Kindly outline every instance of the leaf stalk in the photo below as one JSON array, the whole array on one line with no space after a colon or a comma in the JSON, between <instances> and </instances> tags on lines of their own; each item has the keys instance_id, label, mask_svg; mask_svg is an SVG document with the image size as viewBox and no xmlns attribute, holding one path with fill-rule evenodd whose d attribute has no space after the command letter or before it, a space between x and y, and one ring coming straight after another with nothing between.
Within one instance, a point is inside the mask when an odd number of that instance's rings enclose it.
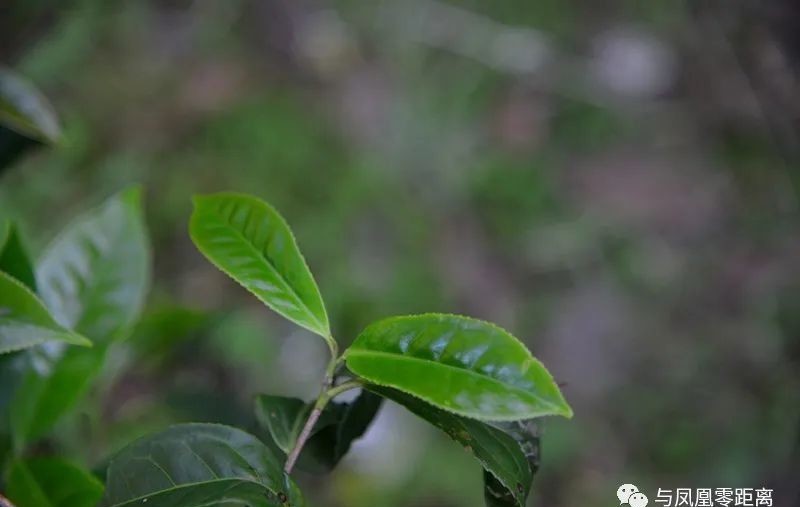
<instances>
[{"instance_id":1,"label":"leaf stalk","mask_svg":"<svg viewBox=\"0 0 800 507\"><path fill-rule=\"evenodd\" d=\"M328 342L331 346L332 356L327 368L325 377L321 391L292 449L288 455L284 467L284 471L287 475L290 474L296 463L303 448L312 434L313 429L320 417L324 409L331 399L346 391L360 387L363 384L358 380L351 380L343 383L337 386L333 386L335 372L341 361L337 354L339 349L332 337Z\"/></svg>"}]
</instances>

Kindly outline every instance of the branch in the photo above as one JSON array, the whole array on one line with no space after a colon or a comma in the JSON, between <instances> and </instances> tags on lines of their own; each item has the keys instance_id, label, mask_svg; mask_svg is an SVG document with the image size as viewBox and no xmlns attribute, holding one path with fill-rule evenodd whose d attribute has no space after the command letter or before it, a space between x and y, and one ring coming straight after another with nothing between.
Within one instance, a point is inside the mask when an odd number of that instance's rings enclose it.
<instances>
[{"instance_id":1,"label":"branch","mask_svg":"<svg viewBox=\"0 0 800 507\"><path fill-rule=\"evenodd\" d=\"M352 380L341 384L337 386L331 387L332 382L332 378L326 378L323 390L317 400L307 420L291 451L288 455L284 468L285 474L290 474L301 452L311 435L315 425L329 401L343 392L356 388L361 387L361 382L357 380Z\"/></svg>"}]
</instances>

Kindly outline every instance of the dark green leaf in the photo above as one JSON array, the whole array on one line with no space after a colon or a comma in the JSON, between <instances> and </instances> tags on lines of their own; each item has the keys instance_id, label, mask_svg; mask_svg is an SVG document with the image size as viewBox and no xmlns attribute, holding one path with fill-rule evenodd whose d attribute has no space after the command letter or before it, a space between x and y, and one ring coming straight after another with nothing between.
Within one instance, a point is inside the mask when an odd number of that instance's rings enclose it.
<instances>
[{"instance_id":1,"label":"dark green leaf","mask_svg":"<svg viewBox=\"0 0 800 507\"><path fill-rule=\"evenodd\" d=\"M484 469L483 471L484 489L484 498L486 507L516 507L520 506L518 500L514 495L514 493L510 490L491 473Z\"/></svg>"},{"instance_id":2,"label":"dark green leaf","mask_svg":"<svg viewBox=\"0 0 800 507\"><path fill-rule=\"evenodd\" d=\"M32 347L47 342L62 342L76 345L91 346L91 341L59 325L49 313L41 301L26 287L19 281L0 271L0 354Z\"/></svg>"},{"instance_id":3,"label":"dark green leaf","mask_svg":"<svg viewBox=\"0 0 800 507\"><path fill-rule=\"evenodd\" d=\"M42 144L12 130L0 125L0 176L19 158L26 152Z\"/></svg>"},{"instance_id":4,"label":"dark green leaf","mask_svg":"<svg viewBox=\"0 0 800 507\"><path fill-rule=\"evenodd\" d=\"M9 69L0 66L0 124L32 139L54 143L58 141L61 135L61 131L54 111L48 102L32 85Z\"/></svg>"},{"instance_id":5,"label":"dark green leaf","mask_svg":"<svg viewBox=\"0 0 800 507\"><path fill-rule=\"evenodd\" d=\"M23 283L34 292L36 292L36 286L33 265L27 252L22 242L17 227L12 223L8 223L4 236L0 232L0 272L5 272Z\"/></svg>"},{"instance_id":6,"label":"dark green leaf","mask_svg":"<svg viewBox=\"0 0 800 507\"><path fill-rule=\"evenodd\" d=\"M29 460L12 462L8 476L8 486L7 495L16 507L95 507L102 496L103 484L88 472L63 460L54 458L37 458Z\"/></svg>"},{"instance_id":7,"label":"dark green leaf","mask_svg":"<svg viewBox=\"0 0 800 507\"><path fill-rule=\"evenodd\" d=\"M459 416L437 408L417 398L397 390L376 386L367 386L370 390L407 408L413 413L441 430L475 456L494 481L489 482L493 489L501 493L501 498L511 499L512 504L494 503L498 506L505 505L524 506L529 492L532 479L532 472L525 455L515 439L500 429L481 421Z\"/></svg>"},{"instance_id":8,"label":"dark green leaf","mask_svg":"<svg viewBox=\"0 0 800 507\"><path fill-rule=\"evenodd\" d=\"M517 441L525 456L534 475L538 471L540 460L540 446L539 429L536 420L520 420L518 421L500 422L490 423L495 427L503 431Z\"/></svg>"},{"instance_id":9,"label":"dark green leaf","mask_svg":"<svg viewBox=\"0 0 800 507\"><path fill-rule=\"evenodd\" d=\"M493 425L503 431L517 441L529 465L532 475L538 470L540 455L538 429L535 421L531 420L497 423ZM518 505L514 492L510 490L492 474L484 470L484 496L487 507L509 507Z\"/></svg>"},{"instance_id":10,"label":"dark green leaf","mask_svg":"<svg viewBox=\"0 0 800 507\"><path fill-rule=\"evenodd\" d=\"M336 427L335 444L331 468L348 452L353 442L364 435L377 414L382 403L382 398L369 391L363 390L356 399L349 403L338 403L340 414Z\"/></svg>"},{"instance_id":11,"label":"dark green leaf","mask_svg":"<svg viewBox=\"0 0 800 507\"><path fill-rule=\"evenodd\" d=\"M262 507L269 506L302 506L303 501L298 488L283 472L279 463L265 445L252 436L235 428L210 424L184 424L172 427L160 433L136 441L113 458L108 469L106 491L100 507L137 506L145 504L149 507L204 507L213 505Z\"/></svg>"},{"instance_id":12,"label":"dark green leaf","mask_svg":"<svg viewBox=\"0 0 800 507\"><path fill-rule=\"evenodd\" d=\"M349 450L353 442L363 436L380 408L381 397L364 390L360 395L350 402L332 402L327 405L316 424L310 437L303 449L297 465L302 469L314 472L325 472L333 469ZM276 396L261 395L256 400L256 414L260 424L269 432L276 444L286 454L294 447L297 438L314 404L306 403L299 399Z\"/></svg>"},{"instance_id":13,"label":"dark green leaf","mask_svg":"<svg viewBox=\"0 0 800 507\"><path fill-rule=\"evenodd\" d=\"M485 420L517 420L549 415L572 416L572 412L550 374L519 340L493 324L461 316L437 314L427 314L418 316L394 317L372 324L360 334L345 354L348 369L372 383L402 390L445 410L467 417Z\"/></svg>"},{"instance_id":14,"label":"dark green leaf","mask_svg":"<svg viewBox=\"0 0 800 507\"><path fill-rule=\"evenodd\" d=\"M269 395L259 395L256 399L256 416L261 426L269 432L276 445L285 453L289 453L294 446L305 420L310 412L312 406L300 399ZM328 409L323 414L331 414Z\"/></svg>"},{"instance_id":15,"label":"dark green leaf","mask_svg":"<svg viewBox=\"0 0 800 507\"><path fill-rule=\"evenodd\" d=\"M38 265L37 280L42 299L59 322L84 334L96 343L107 344L129 329L140 313L149 281L150 267L149 249L140 205L141 193L139 188L131 188L112 197L100 207L79 218L66 227L45 252Z\"/></svg>"},{"instance_id":16,"label":"dark green leaf","mask_svg":"<svg viewBox=\"0 0 800 507\"><path fill-rule=\"evenodd\" d=\"M299 325L318 334L327 340L331 340L328 318L319 290L288 226L276 210L266 203L252 196L226 193L194 197L194 209L190 224L190 234L196 246L212 263L239 283L276 312Z\"/></svg>"}]
</instances>

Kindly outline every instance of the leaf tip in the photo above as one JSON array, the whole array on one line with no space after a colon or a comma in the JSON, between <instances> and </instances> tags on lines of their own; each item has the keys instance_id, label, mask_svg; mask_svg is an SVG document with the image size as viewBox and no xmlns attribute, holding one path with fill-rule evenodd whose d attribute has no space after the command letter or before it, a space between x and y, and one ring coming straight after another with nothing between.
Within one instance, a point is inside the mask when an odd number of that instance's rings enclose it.
<instances>
[{"instance_id":1,"label":"leaf tip","mask_svg":"<svg viewBox=\"0 0 800 507\"><path fill-rule=\"evenodd\" d=\"M90 348L94 347L94 343L86 337L75 332L69 334L70 339L69 342L71 344L85 347Z\"/></svg>"},{"instance_id":2,"label":"leaf tip","mask_svg":"<svg viewBox=\"0 0 800 507\"><path fill-rule=\"evenodd\" d=\"M119 198L126 203L131 205L138 206L141 204L143 193L143 184L136 183L128 186L122 190L118 194Z\"/></svg>"}]
</instances>

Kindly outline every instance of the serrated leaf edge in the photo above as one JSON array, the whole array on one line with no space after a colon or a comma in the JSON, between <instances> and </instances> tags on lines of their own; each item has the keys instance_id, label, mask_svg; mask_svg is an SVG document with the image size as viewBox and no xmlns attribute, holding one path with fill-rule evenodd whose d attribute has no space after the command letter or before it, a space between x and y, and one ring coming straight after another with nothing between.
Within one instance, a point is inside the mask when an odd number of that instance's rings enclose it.
<instances>
[{"instance_id":1,"label":"serrated leaf edge","mask_svg":"<svg viewBox=\"0 0 800 507\"><path fill-rule=\"evenodd\" d=\"M572 418L574 414L572 409L564 398L554 379L543 363L534 357L526 346L516 337L501 327L491 322L467 316L457 314L437 313L431 313L396 316L390 317L374 322L365 328L359 335L366 333L371 327L390 322L428 317L454 317L486 325L505 334L513 340L527 352L530 363L537 363L547 374L550 380L555 386L563 407L534 395L533 396L543 401L547 405L554 407L554 411L521 416L512 416L488 418L478 417L473 414L464 413L443 406L425 396L410 392L398 386L366 378L354 372L353 373L373 384L396 389L415 397L435 407L460 416L482 421L494 421L503 422L537 418L550 415L562 416L568 419ZM361 355L370 354L385 355L391 357L397 357L409 360L415 360L451 368L478 376L482 379L491 381L503 386L508 387L501 382L488 376L478 374L469 370L437 362L385 352L375 351L364 351ZM342 356L345 361L353 354L358 355L361 351L353 350L351 345ZM357 343L358 337L353 343Z\"/></svg>"},{"instance_id":2,"label":"serrated leaf edge","mask_svg":"<svg viewBox=\"0 0 800 507\"><path fill-rule=\"evenodd\" d=\"M305 268L310 275L314 288L322 303L321 307L324 321L320 322L302 298L300 298L295 289L269 260L238 230L232 228L250 248L254 250L258 257L263 259L270 268L284 283L316 324L316 329L290 318L286 319L322 337L327 341L332 341L329 319L320 289L306 260L300 249L293 231L283 216L270 203L251 195L234 192L219 192L219 193L196 195L192 197L194 208L190 221L190 236L194 244L206 258L210 262L217 268L272 310L282 315L270 302L249 288L235 277L229 270L213 259L197 239L193 231L193 220L198 213L198 205L201 201L218 197L231 197L245 199L264 206L274 214L289 233L290 237Z\"/></svg>"}]
</instances>

